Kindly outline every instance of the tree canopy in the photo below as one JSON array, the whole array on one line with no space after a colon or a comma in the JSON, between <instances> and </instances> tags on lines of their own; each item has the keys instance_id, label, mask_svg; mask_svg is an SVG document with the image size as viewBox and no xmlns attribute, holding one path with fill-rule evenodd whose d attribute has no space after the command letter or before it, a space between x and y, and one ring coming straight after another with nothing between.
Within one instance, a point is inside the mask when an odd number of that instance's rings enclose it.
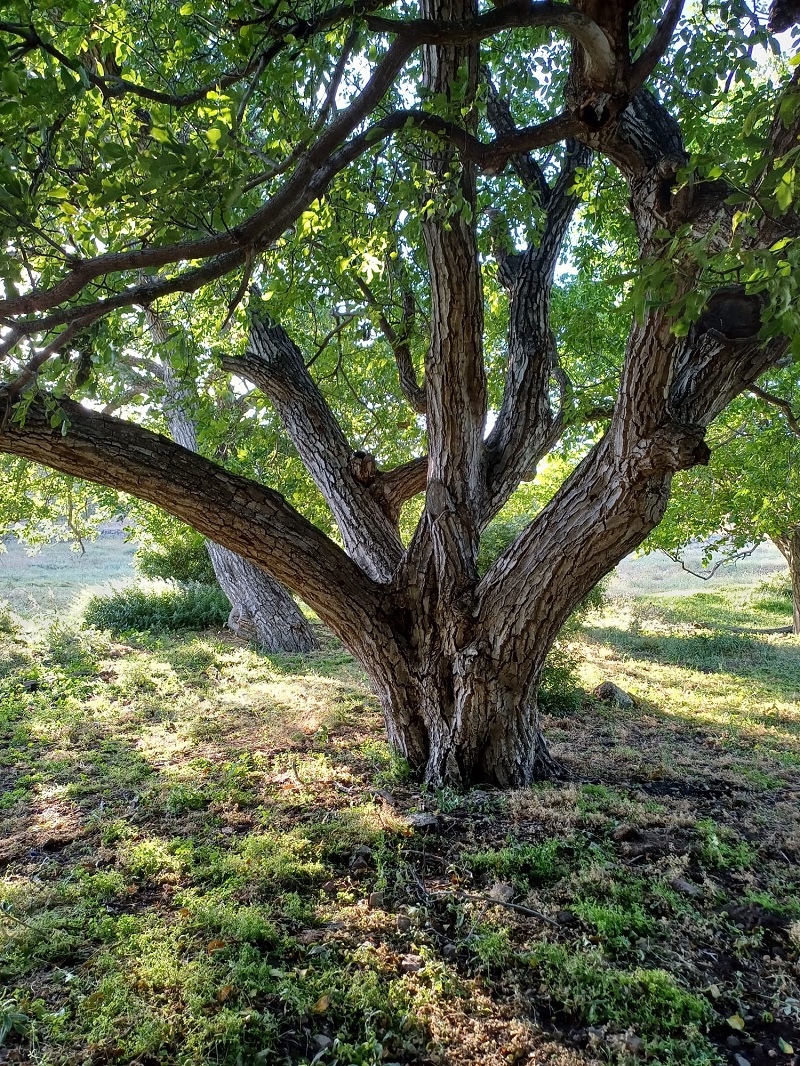
<instances>
[{"instance_id":1,"label":"tree canopy","mask_svg":"<svg viewBox=\"0 0 800 1066\"><path fill-rule=\"evenodd\" d=\"M213 4L73 0L59 5L4 3L0 29L2 76L0 183L0 352L4 368L1 449L151 500L266 570L310 603L361 659L383 702L391 739L431 781L523 783L553 768L538 730L536 692L544 658L566 617L592 586L660 522L674 472L708 461L707 427L760 373L800 352L797 185L800 84L791 53L797 5L576 0L479 5L473 1ZM145 428L160 393L129 389L148 315L156 312L186 329L193 358L168 357L199 384L197 424L213 427L224 417L206 399L205 386L224 370L236 396L253 386L265 396L327 506L334 537L276 492L275 468L248 469L236 451L211 458L194 455ZM480 577L477 562L481 532L553 448L564 440L585 457L510 547ZM426 497L409 542L400 532L402 506L421 491ZM252 404L252 435L262 433Z\"/></svg>"}]
</instances>

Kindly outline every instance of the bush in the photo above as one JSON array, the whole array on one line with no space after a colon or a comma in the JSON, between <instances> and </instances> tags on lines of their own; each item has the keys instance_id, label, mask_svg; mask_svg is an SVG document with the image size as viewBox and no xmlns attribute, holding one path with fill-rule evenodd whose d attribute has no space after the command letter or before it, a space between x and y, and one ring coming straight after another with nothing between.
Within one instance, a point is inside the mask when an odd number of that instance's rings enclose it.
<instances>
[{"instance_id":1,"label":"bush","mask_svg":"<svg viewBox=\"0 0 800 1066\"><path fill-rule=\"evenodd\" d=\"M142 542L136 552L137 567L144 576L152 579L173 580L180 584L191 582L212 585L217 584L211 561L205 546L205 537L188 527L181 526L171 530L168 540L158 541L151 537Z\"/></svg>"},{"instance_id":2,"label":"bush","mask_svg":"<svg viewBox=\"0 0 800 1066\"><path fill-rule=\"evenodd\" d=\"M19 621L13 611L10 603L6 600L0 599L0 633L9 636L15 636L19 630Z\"/></svg>"},{"instance_id":3,"label":"bush","mask_svg":"<svg viewBox=\"0 0 800 1066\"><path fill-rule=\"evenodd\" d=\"M85 625L99 629L107 629L116 634L128 631L169 631L221 627L227 619L230 609L229 602L219 587L195 583L159 590L131 587L103 596L96 596L89 600L84 612Z\"/></svg>"}]
</instances>

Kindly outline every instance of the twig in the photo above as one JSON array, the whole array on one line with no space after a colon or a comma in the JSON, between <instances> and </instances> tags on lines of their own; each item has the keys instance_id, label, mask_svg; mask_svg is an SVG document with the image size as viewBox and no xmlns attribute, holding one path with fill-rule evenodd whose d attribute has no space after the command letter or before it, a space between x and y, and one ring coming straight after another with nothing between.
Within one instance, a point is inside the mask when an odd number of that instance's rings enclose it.
<instances>
[{"instance_id":1,"label":"twig","mask_svg":"<svg viewBox=\"0 0 800 1066\"><path fill-rule=\"evenodd\" d=\"M749 391L755 396L765 402L781 410L785 415L788 426L794 435L800 437L800 422L794 412L792 405L787 401L766 391L755 385L751 385Z\"/></svg>"},{"instance_id":2,"label":"twig","mask_svg":"<svg viewBox=\"0 0 800 1066\"><path fill-rule=\"evenodd\" d=\"M526 916L533 917L555 928L561 928L560 923L539 911L523 905L504 901L487 896L465 892L461 890L426 893L433 898L439 897L454 896L476 902L504 907Z\"/></svg>"},{"instance_id":3,"label":"twig","mask_svg":"<svg viewBox=\"0 0 800 1066\"><path fill-rule=\"evenodd\" d=\"M686 565L677 552L673 553L664 548L658 549L672 561L680 565L683 570L692 576L705 581L711 579L720 568L728 563L734 563L742 560L752 555L759 546L757 543L750 549L738 551L734 555L721 559L705 572L698 572Z\"/></svg>"}]
</instances>

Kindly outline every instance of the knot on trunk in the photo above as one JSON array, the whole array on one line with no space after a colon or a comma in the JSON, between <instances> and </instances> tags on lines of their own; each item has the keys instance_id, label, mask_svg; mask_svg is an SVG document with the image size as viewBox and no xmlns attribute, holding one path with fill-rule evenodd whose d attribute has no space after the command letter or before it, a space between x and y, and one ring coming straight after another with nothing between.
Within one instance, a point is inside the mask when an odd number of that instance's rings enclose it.
<instances>
[{"instance_id":1,"label":"knot on trunk","mask_svg":"<svg viewBox=\"0 0 800 1066\"><path fill-rule=\"evenodd\" d=\"M377 474L377 464L374 455L357 449L351 456L349 462L350 469L356 480L367 485L374 480Z\"/></svg>"},{"instance_id":2,"label":"knot on trunk","mask_svg":"<svg viewBox=\"0 0 800 1066\"><path fill-rule=\"evenodd\" d=\"M700 317L693 329L692 335L695 340L707 332L726 340L750 340L760 332L761 323L762 300L760 296L746 293L744 286L740 285L723 286L710 296Z\"/></svg>"},{"instance_id":3,"label":"knot on trunk","mask_svg":"<svg viewBox=\"0 0 800 1066\"><path fill-rule=\"evenodd\" d=\"M673 422L662 427L650 438L638 444L631 458L631 473L635 480L645 480L696 465L707 465L710 458L710 450L705 442L705 431L703 427Z\"/></svg>"},{"instance_id":4,"label":"knot on trunk","mask_svg":"<svg viewBox=\"0 0 800 1066\"><path fill-rule=\"evenodd\" d=\"M674 229L688 221L702 229L708 228L718 215L723 204L733 190L727 182L721 179L711 180L698 179L691 175L688 181L673 193L670 185L667 207L667 222L670 228Z\"/></svg>"}]
</instances>

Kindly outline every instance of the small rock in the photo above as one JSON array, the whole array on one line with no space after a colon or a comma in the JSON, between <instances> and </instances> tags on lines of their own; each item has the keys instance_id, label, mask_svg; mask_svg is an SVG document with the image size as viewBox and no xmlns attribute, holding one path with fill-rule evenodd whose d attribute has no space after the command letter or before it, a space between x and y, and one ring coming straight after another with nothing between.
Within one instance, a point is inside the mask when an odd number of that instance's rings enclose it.
<instances>
[{"instance_id":1,"label":"small rock","mask_svg":"<svg viewBox=\"0 0 800 1066\"><path fill-rule=\"evenodd\" d=\"M320 1050L324 1050L332 1046L333 1040L328 1036L324 1034L318 1034L313 1037L313 1042Z\"/></svg>"},{"instance_id":2,"label":"small rock","mask_svg":"<svg viewBox=\"0 0 800 1066\"><path fill-rule=\"evenodd\" d=\"M624 1045L627 1051L634 1055L639 1055L644 1050L644 1040L636 1034L628 1033L624 1037Z\"/></svg>"},{"instance_id":3,"label":"small rock","mask_svg":"<svg viewBox=\"0 0 800 1066\"><path fill-rule=\"evenodd\" d=\"M229 836L233 835L235 831L233 827L229 826L223 826L220 832L224 835Z\"/></svg>"},{"instance_id":4,"label":"small rock","mask_svg":"<svg viewBox=\"0 0 800 1066\"><path fill-rule=\"evenodd\" d=\"M616 703L620 707L628 709L635 707L635 702L632 696L611 682L607 681L598 686L594 691L593 694L598 700Z\"/></svg>"},{"instance_id":5,"label":"small rock","mask_svg":"<svg viewBox=\"0 0 800 1066\"><path fill-rule=\"evenodd\" d=\"M703 889L696 885L678 878L674 878L669 881L669 885L676 891L694 898L698 898L703 896Z\"/></svg>"},{"instance_id":6,"label":"small rock","mask_svg":"<svg viewBox=\"0 0 800 1066\"><path fill-rule=\"evenodd\" d=\"M737 1066L751 1066L750 1061L740 1054L734 1054L734 1061Z\"/></svg>"},{"instance_id":7,"label":"small rock","mask_svg":"<svg viewBox=\"0 0 800 1066\"><path fill-rule=\"evenodd\" d=\"M595 1027L588 1027L587 1031L588 1043L590 1047L597 1047L604 1043L605 1037L605 1030Z\"/></svg>"},{"instance_id":8,"label":"small rock","mask_svg":"<svg viewBox=\"0 0 800 1066\"><path fill-rule=\"evenodd\" d=\"M731 1035L727 1037L726 1041L727 1047L733 1050L741 1046L741 1040L735 1035L731 1034Z\"/></svg>"},{"instance_id":9,"label":"small rock","mask_svg":"<svg viewBox=\"0 0 800 1066\"><path fill-rule=\"evenodd\" d=\"M436 815L422 812L407 815L407 822L409 826L421 832L435 832L439 830L440 826L440 820Z\"/></svg>"},{"instance_id":10,"label":"small rock","mask_svg":"<svg viewBox=\"0 0 800 1066\"><path fill-rule=\"evenodd\" d=\"M400 959L400 968L403 973L416 973L423 969L424 965L424 961L421 956L414 954L407 954Z\"/></svg>"},{"instance_id":11,"label":"small rock","mask_svg":"<svg viewBox=\"0 0 800 1066\"><path fill-rule=\"evenodd\" d=\"M385 900L384 892L376 891L370 893L368 897L368 905L371 910L376 910L383 909Z\"/></svg>"},{"instance_id":12,"label":"small rock","mask_svg":"<svg viewBox=\"0 0 800 1066\"><path fill-rule=\"evenodd\" d=\"M513 900L515 893L514 886L508 883L498 881L494 883L487 894L489 898L502 903L507 903Z\"/></svg>"},{"instance_id":13,"label":"small rock","mask_svg":"<svg viewBox=\"0 0 800 1066\"><path fill-rule=\"evenodd\" d=\"M458 950L456 945L452 943L444 944L442 951L443 958L448 961L453 961L457 956Z\"/></svg>"},{"instance_id":14,"label":"small rock","mask_svg":"<svg viewBox=\"0 0 800 1066\"><path fill-rule=\"evenodd\" d=\"M411 919L405 915L398 915L396 922L398 931L402 932L406 932L410 930L412 926Z\"/></svg>"}]
</instances>

